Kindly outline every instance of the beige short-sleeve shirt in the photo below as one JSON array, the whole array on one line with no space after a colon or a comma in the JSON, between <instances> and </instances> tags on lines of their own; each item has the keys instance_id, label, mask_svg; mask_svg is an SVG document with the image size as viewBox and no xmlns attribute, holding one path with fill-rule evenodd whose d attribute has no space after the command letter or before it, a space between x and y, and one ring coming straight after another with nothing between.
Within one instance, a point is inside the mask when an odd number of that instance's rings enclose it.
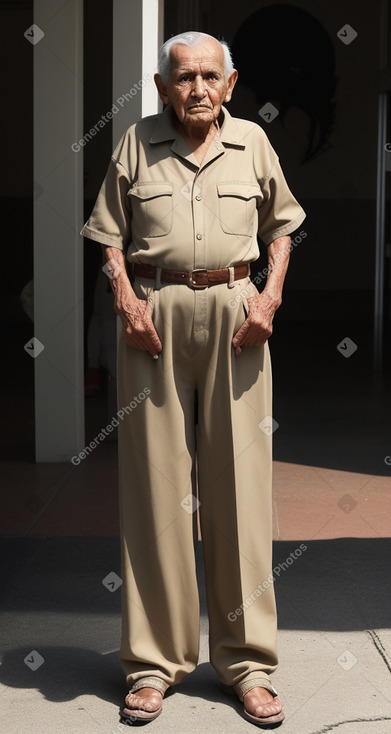
<instances>
[{"instance_id":1,"label":"beige short-sleeve shirt","mask_svg":"<svg viewBox=\"0 0 391 734\"><path fill-rule=\"evenodd\" d=\"M222 107L220 118L220 132L216 134L201 165L175 126L173 109L170 104L163 113L145 118L133 125L125 132L112 155L108 170L90 217L80 233L103 244L125 250L129 261L149 264L170 269L189 270L196 268L216 269L256 260L259 255L257 236L267 245L279 236L291 234L307 216L288 188L276 154L262 128L254 123L233 117Z\"/></svg>"}]
</instances>

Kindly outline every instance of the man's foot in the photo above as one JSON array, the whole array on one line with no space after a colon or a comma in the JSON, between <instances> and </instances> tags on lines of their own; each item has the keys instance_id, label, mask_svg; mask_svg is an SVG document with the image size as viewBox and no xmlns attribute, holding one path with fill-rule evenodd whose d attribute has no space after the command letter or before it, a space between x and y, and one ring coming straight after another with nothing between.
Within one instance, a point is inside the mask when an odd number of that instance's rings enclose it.
<instances>
[{"instance_id":1,"label":"man's foot","mask_svg":"<svg viewBox=\"0 0 391 734\"><path fill-rule=\"evenodd\" d=\"M153 688L146 687L138 689L135 693L130 693L126 696L125 701L127 708L147 711L152 712L157 711L161 706L163 697L160 692Z\"/></svg>"},{"instance_id":2,"label":"man's foot","mask_svg":"<svg viewBox=\"0 0 391 734\"><path fill-rule=\"evenodd\" d=\"M155 718L162 712L162 701L163 697L161 693L154 688L148 687L143 687L133 693L129 692L125 698L125 705L120 715L125 719L131 720L134 719L150 720Z\"/></svg>"},{"instance_id":3,"label":"man's foot","mask_svg":"<svg viewBox=\"0 0 391 734\"><path fill-rule=\"evenodd\" d=\"M279 698L275 696L265 688L257 686L251 689L243 696L244 710L247 717L252 721L261 725L276 724L281 723L285 716L282 710L282 704Z\"/></svg>"}]
</instances>

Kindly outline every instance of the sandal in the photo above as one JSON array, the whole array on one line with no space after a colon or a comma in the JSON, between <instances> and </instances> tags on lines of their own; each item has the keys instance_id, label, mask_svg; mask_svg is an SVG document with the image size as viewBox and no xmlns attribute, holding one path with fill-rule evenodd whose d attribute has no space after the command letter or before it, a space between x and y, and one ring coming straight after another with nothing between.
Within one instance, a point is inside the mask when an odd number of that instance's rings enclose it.
<instances>
[{"instance_id":1,"label":"sandal","mask_svg":"<svg viewBox=\"0 0 391 734\"><path fill-rule=\"evenodd\" d=\"M266 716L257 716L248 712L244 707L243 711L244 717L251 722L261 727L267 727L274 728L280 725L285 718L283 710L277 714ZM235 694L234 688L223 684L223 688L225 692L231 695ZM277 695L276 691L267 689L273 696L276 701L281 702ZM242 703L244 696L237 694Z\"/></svg>"},{"instance_id":2,"label":"sandal","mask_svg":"<svg viewBox=\"0 0 391 734\"><path fill-rule=\"evenodd\" d=\"M132 709L127 707L126 700L129 695L137 692L143 688L148 687L155 688L154 682L152 679L148 679L143 678L136 682L125 698L125 703L119 713L121 722L131 726L134 723L145 723L154 720L161 714L163 709L162 704L156 711L148 711L144 709ZM156 688L163 696L167 687L163 682L163 686L156 686ZM141 680L144 683L141 685ZM162 687L165 690L161 690Z\"/></svg>"},{"instance_id":3,"label":"sandal","mask_svg":"<svg viewBox=\"0 0 391 734\"><path fill-rule=\"evenodd\" d=\"M252 722L261 727L271 727L273 728L279 726L286 717L282 709L278 714L262 717L251 714L244 708L243 712L245 718ZM275 696L275 700L281 703L279 697Z\"/></svg>"}]
</instances>

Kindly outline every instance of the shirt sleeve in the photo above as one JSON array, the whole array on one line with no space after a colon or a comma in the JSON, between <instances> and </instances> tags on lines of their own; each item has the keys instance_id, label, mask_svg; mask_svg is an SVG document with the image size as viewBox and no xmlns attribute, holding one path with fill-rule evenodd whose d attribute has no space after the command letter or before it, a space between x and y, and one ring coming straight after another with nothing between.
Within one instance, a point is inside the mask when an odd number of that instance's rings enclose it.
<instances>
[{"instance_id":1,"label":"shirt sleeve","mask_svg":"<svg viewBox=\"0 0 391 734\"><path fill-rule=\"evenodd\" d=\"M125 167L112 156L111 160L105 177L92 212L88 220L83 227L80 234L104 245L115 247L125 251L131 236L131 209L130 198L127 194L130 187L130 177Z\"/></svg>"},{"instance_id":2,"label":"shirt sleeve","mask_svg":"<svg viewBox=\"0 0 391 734\"><path fill-rule=\"evenodd\" d=\"M263 199L258 212L259 225L258 234L263 242L268 246L275 238L288 235L297 229L306 217L305 212L294 197L289 188L286 181L280 165L278 159L274 163L268 176L261 184Z\"/></svg>"}]
</instances>

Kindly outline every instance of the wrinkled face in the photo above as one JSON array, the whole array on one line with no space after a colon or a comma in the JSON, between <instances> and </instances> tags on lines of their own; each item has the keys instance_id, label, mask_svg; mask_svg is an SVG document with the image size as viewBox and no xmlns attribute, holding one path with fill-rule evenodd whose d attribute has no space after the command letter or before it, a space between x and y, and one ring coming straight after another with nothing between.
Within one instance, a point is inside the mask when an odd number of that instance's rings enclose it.
<instances>
[{"instance_id":1,"label":"wrinkled face","mask_svg":"<svg viewBox=\"0 0 391 734\"><path fill-rule=\"evenodd\" d=\"M168 82L164 84L159 74L154 77L161 98L165 104L172 103L179 122L188 129L193 126L209 128L220 113L221 105L231 99L233 88L237 78L237 73L235 69L227 79L224 72L224 54L220 43L212 39L207 39L189 46L182 44L175 44L170 51L170 70Z\"/></svg>"}]
</instances>

